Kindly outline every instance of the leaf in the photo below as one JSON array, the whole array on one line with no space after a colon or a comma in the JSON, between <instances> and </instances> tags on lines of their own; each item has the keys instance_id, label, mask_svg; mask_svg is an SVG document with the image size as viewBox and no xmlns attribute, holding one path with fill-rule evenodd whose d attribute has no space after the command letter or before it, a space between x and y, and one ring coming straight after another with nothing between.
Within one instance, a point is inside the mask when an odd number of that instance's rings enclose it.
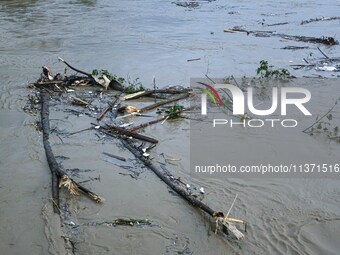
<instances>
[{"instance_id":1,"label":"leaf","mask_svg":"<svg viewBox=\"0 0 340 255\"><path fill-rule=\"evenodd\" d=\"M97 76L98 76L99 73L97 69L93 69L92 74L92 75Z\"/></svg>"},{"instance_id":2,"label":"leaf","mask_svg":"<svg viewBox=\"0 0 340 255\"><path fill-rule=\"evenodd\" d=\"M331 121L333 117L331 113L327 115L327 119L330 121Z\"/></svg>"}]
</instances>

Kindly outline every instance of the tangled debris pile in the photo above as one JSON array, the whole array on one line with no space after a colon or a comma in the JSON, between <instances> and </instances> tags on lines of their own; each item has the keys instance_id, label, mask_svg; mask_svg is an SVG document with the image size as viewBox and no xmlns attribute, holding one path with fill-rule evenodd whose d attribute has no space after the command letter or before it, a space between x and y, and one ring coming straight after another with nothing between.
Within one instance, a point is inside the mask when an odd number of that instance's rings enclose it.
<instances>
[{"instance_id":1,"label":"tangled debris pile","mask_svg":"<svg viewBox=\"0 0 340 255\"><path fill-rule=\"evenodd\" d=\"M191 204L205 212L216 220L216 227L223 233L230 234L237 239L241 239L245 236L234 226L233 222L246 224L245 221L229 217L229 213L225 216L223 212L214 210L201 201L198 195L193 192L189 184L183 182L181 178L174 177L164 166L160 167L154 163L149 153L157 144L158 140L148 135L137 132L150 125L169 120L184 118L188 110L187 104L180 105L176 103L172 106L166 107L165 105L186 99L194 93L191 89L179 87L169 87L162 89L142 90L140 84L135 91L131 86L124 86L115 77L103 72L88 73L75 68L59 57L58 59L71 69L78 72L74 75L67 76L67 70L63 71L65 75L57 74L53 76L51 70L43 65L43 71L38 81L28 86L34 89L25 108L28 113L37 112L41 104L41 126L45 151L52 175L52 189L54 213L60 212L59 199L59 188L64 187L73 195L77 196L83 193L99 203L104 202L103 198L81 185L82 182L77 182L73 180L57 161L49 141L50 128L49 123L49 107L51 103L55 109L80 116L86 114L97 123L89 123L89 127L72 133L64 132L66 138L72 135L89 130L95 131L111 137L117 138L143 165L151 170L174 191ZM134 122L126 123L122 121L128 117L154 117L144 113L154 111L159 117L151 121L132 126ZM148 105L141 100L137 103L143 106L128 105L124 102L150 97L154 102ZM124 157L111 154L104 154L117 159L124 161ZM127 88L135 93L129 94L125 93ZM205 193L204 188L199 188L201 195ZM111 224L122 224L121 220ZM126 225L131 225L132 221L128 220ZM138 141L143 142L138 145Z\"/></svg>"}]
</instances>

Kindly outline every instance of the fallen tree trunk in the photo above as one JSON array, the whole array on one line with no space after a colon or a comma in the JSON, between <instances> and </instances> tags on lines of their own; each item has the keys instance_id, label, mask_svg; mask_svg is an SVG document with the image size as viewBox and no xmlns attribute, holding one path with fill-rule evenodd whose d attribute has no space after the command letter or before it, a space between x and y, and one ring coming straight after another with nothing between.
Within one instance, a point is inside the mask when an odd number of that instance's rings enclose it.
<instances>
[{"instance_id":1,"label":"fallen tree trunk","mask_svg":"<svg viewBox=\"0 0 340 255\"><path fill-rule=\"evenodd\" d=\"M102 202L104 199L79 184L70 178L60 167L56 160L51 147L49 140L50 129L49 116L49 103L50 99L49 94L42 90L40 94L41 100L41 121L43 136L43 143L45 151L46 156L50 170L52 174L52 195L54 210L55 214L59 212L59 200L58 185L60 187L65 186L73 195L79 195L78 189L84 192L88 196L97 202Z\"/></svg>"},{"instance_id":2,"label":"fallen tree trunk","mask_svg":"<svg viewBox=\"0 0 340 255\"><path fill-rule=\"evenodd\" d=\"M230 232L238 239L243 239L244 237L243 233L240 232L234 225L230 223L233 218L229 218L224 216L223 212L216 211L211 208L207 205L197 199L190 194L184 189L177 184L153 164L149 159L144 157L142 153L127 141L123 139L121 139L122 144L137 158L143 162L145 166L151 170L164 182L172 189L178 194L192 205L198 208L207 213L214 218L216 218L217 222L222 224L225 229ZM237 221L245 224L243 220L236 219Z\"/></svg>"}]
</instances>

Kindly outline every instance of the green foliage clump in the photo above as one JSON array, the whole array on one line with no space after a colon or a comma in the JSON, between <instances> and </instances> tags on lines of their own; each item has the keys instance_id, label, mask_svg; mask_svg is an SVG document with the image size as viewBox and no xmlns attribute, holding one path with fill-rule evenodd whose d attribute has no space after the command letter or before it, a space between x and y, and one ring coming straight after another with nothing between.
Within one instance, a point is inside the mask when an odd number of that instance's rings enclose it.
<instances>
[{"instance_id":1,"label":"green foliage clump","mask_svg":"<svg viewBox=\"0 0 340 255\"><path fill-rule=\"evenodd\" d=\"M137 78L132 82L128 81L128 86L125 87L124 92L127 94L131 94L146 90L144 86L139 81L138 82L139 78Z\"/></svg>"},{"instance_id":2,"label":"green foliage clump","mask_svg":"<svg viewBox=\"0 0 340 255\"><path fill-rule=\"evenodd\" d=\"M257 75L259 75L263 78L283 78L288 77L290 76L290 72L286 69L272 69L272 66L269 65L268 61L262 60L260 61L260 65L257 69Z\"/></svg>"},{"instance_id":3,"label":"green foliage clump","mask_svg":"<svg viewBox=\"0 0 340 255\"><path fill-rule=\"evenodd\" d=\"M159 109L157 109L156 113L159 114L166 113L168 119L177 119L181 117L181 113L183 112L184 108L184 106L176 104L175 105L165 110Z\"/></svg>"},{"instance_id":4,"label":"green foliage clump","mask_svg":"<svg viewBox=\"0 0 340 255\"><path fill-rule=\"evenodd\" d=\"M111 73L107 70L103 69L99 70L95 69L92 71L92 75L97 76L101 76L105 75L108 79L117 81L118 82L121 84L124 84L125 83L125 79L122 77L118 77L115 75Z\"/></svg>"}]
</instances>

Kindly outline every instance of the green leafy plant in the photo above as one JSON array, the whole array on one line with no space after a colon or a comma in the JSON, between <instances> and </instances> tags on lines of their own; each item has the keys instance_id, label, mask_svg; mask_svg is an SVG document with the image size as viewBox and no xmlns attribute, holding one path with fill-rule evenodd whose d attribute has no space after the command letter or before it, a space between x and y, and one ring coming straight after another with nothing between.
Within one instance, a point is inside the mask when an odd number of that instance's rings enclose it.
<instances>
[{"instance_id":1,"label":"green leafy plant","mask_svg":"<svg viewBox=\"0 0 340 255\"><path fill-rule=\"evenodd\" d=\"M171 119L177 119L181 117L181 113L183 112L184 108L184 106L176 104L175 105L169 108L164 110L165 109L160 109L158 108L156 112L158 114L166 113L168 117L166 118Z\"/></svg>"},{"instance_id":2,"label":"green leafy plant","mask_svg":"<svg viewBox=\"0 0 340 255\"><path fill-rule=\"evenodd\" d=\"M136 92L144 91L146 90L144 86L143 86L141 82L139 82L139 78L136 78L135 80L131 82L132 81L128 80L128 85L125 87L124 92L127 94L138 93Z\"/></svg>"},{"instance_id":3,"label":"green leafy plant","mask_svg":"<svg viewBox=\"0 0 340 255\"><path fill-rule=\"evenodd\" d=\"M290 72L286 69L272 69L272 66L269 65L268 61L262 60L260 61L260 65L257 69L257 75L260 75L262 78L266 77L265 78L271 77L269 78L283 78L288 77L290 76Z\"/></svg>"},{"instance_id":4,"label":"green leafy plant","mask_svg":"<svg viewBox=\"0 0 340 255\"><path fill-rule=\"evenodd\" d=\"M181 117L181 114L184 108L184 106L178 105L176 104L170 108L167 112L169 117L169 119L177 119Z\"/></svg>"}]
</instances>

